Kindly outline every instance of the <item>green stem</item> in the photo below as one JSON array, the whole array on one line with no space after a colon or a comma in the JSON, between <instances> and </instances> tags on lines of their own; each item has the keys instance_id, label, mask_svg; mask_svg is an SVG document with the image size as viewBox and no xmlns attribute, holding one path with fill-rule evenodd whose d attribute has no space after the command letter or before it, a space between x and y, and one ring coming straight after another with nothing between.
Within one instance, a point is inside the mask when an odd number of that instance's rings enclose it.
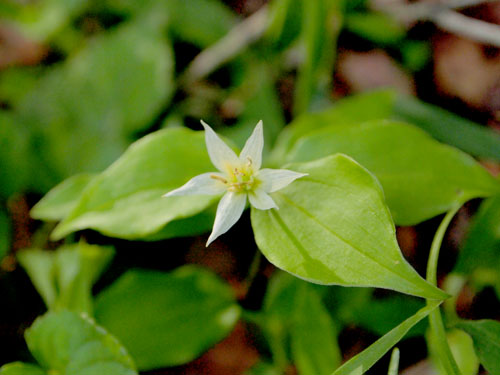
<instances>
[{"instance_id":1,"label":"green stem","mask_svg":"<svg viewBox=\"0 0 500 375\"><path fill-rule=\"evenodd\" d=\"M460 371L452 354L446 338L446 333L442 319L440 310L439 308L432 311L429 316L431 332L435 342L436 353L444 369L448 375L461 375ZM427 269L427 281L436 286L437 286L437 268L439 253L444 236L449 225L453 217L461 206L457 205L446 214L439 227L435 235L431 246ZM432 301L428 300L426 304L430 304Z\"/></svg>"}]
</instances>

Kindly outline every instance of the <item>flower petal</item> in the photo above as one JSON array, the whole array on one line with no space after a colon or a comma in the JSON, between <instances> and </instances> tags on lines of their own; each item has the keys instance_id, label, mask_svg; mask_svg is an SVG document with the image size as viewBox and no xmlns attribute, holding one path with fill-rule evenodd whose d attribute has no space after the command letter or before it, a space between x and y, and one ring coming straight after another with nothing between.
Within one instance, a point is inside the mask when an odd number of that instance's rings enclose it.
<instances>
[{"instance_id":1,"label":"flower petal","mask_svg":"<svg viewBox=\"0 0 500 375\"><path fill-rule=\"evenodd\" d=\"M262 121L259 121L256 126L251 136L247 140L243 149L240 154L240 161L243 163L247 162L247 158L250 158L252 160L252 164L255 170L260 169L262 162L262 155L264 143L263 128Z\"/></svg>"},{"instance_id":2,"label":"flower petal","mask_svg":"<svg viewBox=\"0 0 500 375\"><path fill-rule=\"evenodd\" d=\"M246 194L243 193L227 192L220 201L217 208L216 216L212 232L206 244L206 247L218 237L228 231L238 220L241 216L245 208L246 202Z\"/></svg>"},{"instance_id":3,"label":"flower petal","mask_svg":"<svg viewBox=\"0 0 500 375\"><path fill-rule=\"evenodd\" d=\"M257 189L248 195L251 206L252 205L256 208L261 210L265 210L274 208L278 209L278 207L272 198L265 192L261 189Z\"/></svg>"},{"instance_id":4,"label":"flower petal","mask_svg":"<svg viewBox=\"0 0 500 375\"><path fill-rule=\"evenodd\" d=\"M208 124L207 124L202 120L201 122L205 130L205 138L207 150L210 158L214 166L220 171L226 173L234 168L234 166L240 164L239 159L236 155L234 151L223 141L219 137Z\"/></svg>"},{"instance_id":5,"label":"flower petal","mask_svg":"<svg viewBox=\"0 0 500 375\"><path fill-rule=\"evenodd\" d=\"M225 185L219 180L212 178L212 176L217 176L222 177L219 173L209 172L211 173L206 173L196 176L188 181L187 183L180 187L162 196L165 197L184 195L216 195L221 193L225 191L226 189Z\"/></svg>"},{"instance_id":6,"label":"flower petal","mask_svg":"<svg viewBox=\"0 0 500 375\"><path fill-rule=\"evenodd\" d=\"M282 169L263 169L259 171L258 177L262 184L262 188L265 192L269 193L274 192L281 189L285 187L291 183L295 180L299 178L307 175L307 174L295 172L290 170Z\"/></svg>"}]
</instances>

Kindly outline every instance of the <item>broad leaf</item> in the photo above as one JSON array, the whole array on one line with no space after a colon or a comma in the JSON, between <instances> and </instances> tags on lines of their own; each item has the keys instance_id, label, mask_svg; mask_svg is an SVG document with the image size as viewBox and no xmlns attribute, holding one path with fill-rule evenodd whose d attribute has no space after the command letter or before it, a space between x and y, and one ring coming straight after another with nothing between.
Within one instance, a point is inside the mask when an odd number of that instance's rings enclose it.
<instances>
[{"instance_id":1,"label":"broad leaf","mask_svg":"<svg viewBox=\"0 0 500 375\"><path fill-rule=\"evenodd\" d=\"M113 256L113 248L78 243L80 244L66 245L61 247L55 251L50 251L38 249L29 249L18 252L17 256L19 261L30 277L35 287L41 295L49 309L63 309L92 313L92 287Z\"/></svg>"},{"instance_id":2,"label":"broad leaf","mask_svg":"<svg viewBox=\"0 0 500 375\"><path fill-rule=\"evenodd\" d=\"M132 360L123 346L112 336L101 327L97 326L93 321L76 313L63 310L59 312L50 312L36 320L32 326L26 331L25 335L29 350L40 366L50 374L59 373L70 375L104 374L111 375L132 375L137 374Z\"/></svg>"},{"instance_id":3,"label":"broad leaf","mask_svg":"<svg viewBox=\"0 0 500 375\"><path fill-rule=\"evenodd\" d=\"M420 127L438 140L454 146L477 157L496 160L500 160L500 135L489 129L438 107L423 102L411 97L398 97L394 109L394 117L411 123Z\"/></svg>"},{"instance_id":4,"label":"broad leaf","mask_svg":"<svg viewBox=\"0 0 500 375\"><path fill-rule=\"evenodd\" d=\"M332 108L321 112L309 114L305 114L297 118L282 131L277 140L272 155L272 164L278 166L282 165L285 162L287 154L300 138L314 131L331 125L354 124L366 121L387 118L392 114L395 94L390 91L385 90L361 94L339 100Z\"/></svg>"},{"instance_id":5,"label":"broad leaf","mask_svg":"<svg viewBox=\"0 0 500 375\"><path fill-rule=\"evenodd\" d=\"M315 283L351 286L372 286L391 289L425 298L438 299L447 298L444 293L421 278L402 256L395 237L395 229L380 186L375 177L349 157L339 154L308 163L289 165L288 169L309 174L272 195L279 208L265 211L252 208L251 217L257 244L269 261L278 267L299 277Z\"/></svg>"},{"instance_id":6,"label":"broad leaf","mask_svg":"<svg viewBox=\"0 0 500 375\"><path fill-rule=\"evenodd\" d=\"M373 173L381 183L394 220L399 225L413 225L445 212L458 202L462 203L472 198L490 196L500 191L500 183L496 180L470 156L456 149L437 142L420 129L403 123L387 120L379 120L356 125L345 125L331 126L310 134L299 141L289 154L288 161L309 161L339 152L349 155Z\"/></svg>"},{"instance_id":7,"label":"broad leaf","mask_svg":"<svg viewBox=\"0 0 500 375\"><path fill-rule=\"evenodd\" d=\"M423 308L414 315L407 319L360 353L353 357L334 372L332 375L353 375L351 374L361 375L367 371L386 353L403 338L412 327L427 316L432 311L439 306L439 302L434 302Z\"/></svg>"},{"instance_id":8,"label":"broad leaf","mask_svg":"<svg viewBox=\"0 0 500 375\"><path fill-rule=\"evenodd\" d=\"M147 19L124 25L97 37L64 63L54 66L22 100L16 108L17 122L31 129L38 154L33 168L36 180L57 182L69 176L86 171L100 171L109 165L128 145L130 136L148 126L172 95L173 56L168 42L159 31L150 26Z\"/></svg>"},{"instance_id":9,"label":"broad leaf","mask_svg":"<svg viewBox=\"0 0 500 375\"><path fill-rule=\"evenodd\" d=\"M90 174L79 174L65 180L50 191L33 207L30 213L33 218L48 221L59 221L65 218L75 207L79 199L81 194L96 175Z\"/></svg>"},{"instance_id":10,"label":"broad leaf","mask_svg":"<svg viewBox=\"0 0 500 375\"><path fill-rule=\"evenodd\" d=\"M477 356L478 356L481 363L488 372L492 374L500 374L500 322L492 320L479 320L477 321L462 321L455 326L461 329L468 333L472 338Z\"/></svg>"},{"instance_id":11,"label":"broad leaf","mask_svg":"<svg viewBox=\"0 0 500 375\"><path fill-rule=\"evenodd\" d=\"M319 296L314 290L307 285L302 285L294 301L294 317L291 332L291 344L293 360L300 375L327 375L340 365L341 359L340 350L337 343L336 333L336 329L329 314L323 305Z\"/></svg>"},{"instance_id":12,"label":"broad leaf","mask_svg":"<svg viewBox=\"0 0 500 375\"><path fill-rule=\"evenodd\" d=\"M210 272L191 266L186 266L171 273L164 273L155 271L135 270L129 271L97 297L95 314L97 321L118 337L130 352L140 369L144 370L177 365L191 361L228 334L238 319L240 312L230 288Z\"/></svg>"},{"instance_id":13,"label":"broad leaf","mask_svg":"<svg viewBox=\"0 0 500 375\"><path fill-rule=\"evenodd\" d=\"M183 128L158 131L143 138L132 145L119 160L92 181L82 194L78 203L69 215L56 228L52 235L54 239L59 239L74 231L87 228L95 229L107 235L129 239L142 238L152 235L174 220L187 218L199 213L211 205L218 198L213 196L197 196L161 197L166 193L180 186L196 175L214 170L207 153L202 132L196 132Z\"/></svg>"},{"instance_id":14,"label":"broad leaf","mask_svg":"<svg viewBox=\"0 0 500 375\"><path fill-rule=\"evenodd\" d=\"M0 369L0 375L48 375L44 370L37 366L20 362L15 362L4 365Z\"/></svg>"}]
</instances>

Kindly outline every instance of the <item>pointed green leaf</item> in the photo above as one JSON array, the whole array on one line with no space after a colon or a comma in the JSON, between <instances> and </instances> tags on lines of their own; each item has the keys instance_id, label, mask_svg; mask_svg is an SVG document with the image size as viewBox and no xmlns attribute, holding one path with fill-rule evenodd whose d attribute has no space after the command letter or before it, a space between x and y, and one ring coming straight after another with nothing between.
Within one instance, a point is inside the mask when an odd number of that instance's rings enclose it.
<instances>
[{"instance_id":1,"label":"pointed green leaf","mask_svg":"<svg viewBox=\"0 0 500 375\"><path fill-rule=\"evenodd\" d=\"M32 326L25 333L26 341L31 353L41 366L50 373L58 373L76 375L96 374L119 375L137 375L133 362L124 347L112 336L101 327L97 326L93 321L83 315L63 310L59 312L50 312L36 320Z\"/></svg>"},{"instance_id":2,"label":"pointed green leaf","mask_svg":"<svg viewBox=\"0 0 500 375\"><path fill-rule=\"evenodd\" d=\"M492 320L464 321L457 324L456 327L461 329L468 333L472 338L477 356L478 356L481 363L488 372L492 374L500 374L500 322Z\"/></svg>"},{"instance_id":3,"label":"pointed green leaf","mask_svg":"<svg viewBox=\"0 0 500 375\"><path fill-rule=\"evenodd\" d=\"M238 319L240 312L230 288L210 272L193 266L185 266L171 273L142 270L130 270L97 297L95 315L98 322L108 329L127 347L140 369L145 370L182 364L191 361L228 334Z\"/></svg>"},{"instance_id":4,"label":"pointed green leaf","mask_svg":"<svg viewBox=\"0 0 500 375\"><path fill-rule=\"evenodd\" d=\"M82 192L95 176L92 174L80 174L69 178L55 187L40 200L32 209L30 213L33 218L46 221L59 221L63 219L73 210L77 203Z\"/></svg>"},{"instance_id":5,"label":"pointed green leaf","mask_svg":"<svg viewBox=\"0 0 500 375\"><path fill-rule=\"evenodd\" d=\"M500 183L470 156L456 149L433 140L427 133L413 126L389 120L379 120L356 125L345 125L331 126L310 134L300 140L287 156L289 161L309 161L339 152L347 154L375 174L383 187L387 201L395 222L399 225L413 225L447 211L458 202L463 202L476 197L487 197L500 191Z\"/></svg>"},{"instance_id":6,"label":"pointed green leaf","mask_svg":"<svg viewBox=\"0 0 500 375\"><path fill-rule=\"evenodd\" d=\"M265 211L252 208L251 214L252 224L258 246L271 263L284 270L309 281L322 284L335 284L349 286L372 286L391 289L425 298L438 299L446 298L446 294L422 279L403 257L396 241L394 224L384 200L383 192L376 178L360 165L345 155L340 154L307 163L289 165L288 169L309 174L272 195L279 208Z\"/></svg>"},{"instance_id":7,"label":"pointed green leaf","mask_svg":"<svg viewBox=\"0 0 500 375\"><path fill-rule=\"evenodd\" d=\"M122 157L92 181L82 194L78 203L71 213L57 226L52 235L54 239L59 239L76 230L91 228L111 236L130 239L146 237L155 233L174 220L187 218L199 213L211 205L218 198L213 196L180 196L164 198L164 194L180 186L196 175L214 170L207 153L203 133L182 128L164 130L148 135L135 143L124 153Z\"/></svg>"},{"instance_id":8,"label":"pointed green leaf","mask_svg":"<svg viewBox=\"0 0 500 375\"><path fill-rule=\"evenodd\" d=\"M407 319L360 353L355 356L345 363L331 375L349 375L354 374L361 375L367 371L386 353L403 338L412 327L427 316L428 314L439 306L439 302L434 302L424 307L414 315Z\"/></svg>"}]
</instances>

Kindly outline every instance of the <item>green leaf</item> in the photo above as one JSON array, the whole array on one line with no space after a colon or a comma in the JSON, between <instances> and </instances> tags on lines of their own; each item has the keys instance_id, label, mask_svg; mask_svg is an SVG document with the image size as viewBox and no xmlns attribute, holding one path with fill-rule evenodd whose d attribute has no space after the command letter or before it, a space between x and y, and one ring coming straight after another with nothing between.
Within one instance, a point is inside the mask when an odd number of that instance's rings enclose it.
<instances>
[{"instance_id":1,"label":"green leaf","mask_svg":"<svg viewBox=\"0 0 500 375\"><path fill-rule=\"evenodd\" d=\"M59 221L65 218L75 207L83 191L96 175L92 174L88 174L79 174L69 178L55 187L36 204L32 209L30 213L33 218L46 221Z\"/></svg>"},{"instance_id":2,"label":"green leaf","mask_svg":"<svg viewBox=\"0 0 500 375\"><path fill-rule=\"evenodd\" d=\"M334 372L332 375L349 375L354 374L361 375L367 371L386 353L403 338L412 327L427 316L428 314L439 306L439 302L434 302L424 307L414 315L407 319L360 353L353 357Z\"/></svg>"},{"instance_id":3,"label":"green leaf","mask_svg":"<svg viewBox=\"0 0 500 375\"><path fill-rule=\"evenodd\" d=\"M500 194L483 201L477 214L474 218L471 226L469 230L455 267L456 272L464 274L470 274L474 273L480 280L485 281L485 275L493 279L491 281L495 282L500 281Z\"/></svg>"},{"instance_id":4,"label":"green leaf","mask_svg":"<svg viewBox=\"0 0 500 375\"><path fill-rule=\"evenodd\" d=\"M78 243L80 244L66 245L55 251L49 251L37 249L31 249L23 250L17 253L18 260L27 273L49 309L63 309L92 313L92 286L108 264L114 253L113 248Z\"/></svg>"},{"instance_id":5,"label":"green leaf","mask_svg":"<svg viewBox=\"0 0 500 375\"><path fill-rule=\"evenodd\" d=\"M265 34L265 38L271 45L275 49L281 51L288 47L299 35L301 27L302 17L302 1L286 0L276 0L269 3L269 25Z\"/></svg>"},{"instance_id":6,"label":"green leaf","mask_svg":"<svg viewBox=\"0 0 500 375\"><path fill-rule=\"evenodd\" d=\"M61 373L71 375L101 374L114 375L132 375L137 374L132 360L123 346L112 336L101 327L97 326L93 321L83 315L67 311L50 312L36 320L32 326L26 331L25 335L29 350L41 366L50 373Z\"/></svg>"},{"instance_id":7,"label":"green leaf","mask_svg":"<svg viewBox=\"0 0 500 375\"><path fill-rule=\"evenodd\" d=\"M397 44L399 42L406 36L406 32L403 26L396 21L392 16L382 13L369 12L371 13L354 13L346 15L345 26L347 30L375 43L389 45Z\"/></svg>"},{"instance_id":8,"label":"green leaf","mask_svg":"<svg viewBox=\"0 0 500 375\"><path fill-rule=\"evenodd\" d=\"M228 334L240 316L240 310L229 287L208 271L192 266L185 266L171 273L141 270L130 270L96 298L96 320L118 337L128 349L141 370L145 370L182 364L191 361Z\"/></svg>"},{"instance_id":9,"label":"green leaf","mask_svg":"<svg viewBox=\"0 0 500 375\"><path fill-rule=\"evenodd\" d=\"M124 153L120 159L92 181L82 194L77 205L52 233L53 239L59 239L76 230L91 228L111 236L130 239L142 238L152 235L174 220L187 218L199 213L211 205L218 198L213 196L185 196L162 198L164 194L180 186L196 175L214 170L206 151L203 133L182 128L164 130L153 133L136 142Z\"/></svg>"},{"instance_id":10,"label":"green leaf","mask_svg":"<svg viewBox=\"0 0 500 375\"><path fill-rule=\"evenodd\" d=\"M269 261L278 267L310 282L351 286L372 286L391 289L425 298L438 299L446 298L446 294L423 280L402 256L395 237L395 229L379 183L366 169L345 155L339 154L308 163L290 165L288 169L309 174L272 195L280 210L257 210L252 207L251 218L257 244Z\"/></svg>"},{"instance_id":11,"label":"green leaf","mask_svg":"<svg viewBox=\"0 0 500 375\"><path fill-rule=\"evenodd\" d=\"M39 367L34 365L22 363L23 362L14 362L2 366L0 369L0 375L47 375L47 373Z\"/></svg>"},{"instance_id":12,"label":"green leaf","mask_svg":"<svg viewBox=\"0 0 500 375\"><path fill-rule=\"evenodd\" d=\"M372 120L389 118L392 113L395 96L394 92L386 90L360 94L339 100L332 108L321 112L310 114L305 114L297 118L282 131L277 140L272 155L272 161L273 165L280 166L285 162L287 154L299 139L312 132L330 125L351 124Z\"/></svg>"},{"instance_id":13,"label":"green leaf","mask_svg":"<svg viewBox=\"0 0 500 375\"><path fill-rule=\"evenodd\" d=\"M294 91L294 99L293 110L295 115L307 112L310 108L313 97L319 92L325 96L331 88L330 87L333 74L333 68L336 50L333 46L335 45L340 29L341 19L342 15L337 1L323 0L309 1L302 2L302 17L301 40L303 45L304 53L303 61L299 66Z\"/></svg>"},{"instance_id":14,"label":"green leaf","mask_svg":"<svg viewBox=\"0 0 500 375\"><path fill-rule=\"evenodd\" d=\"M410 70L410 71L415 72L422 70L430 61L432 56L432 50L429 41L421 41L409 40L405 41L400 50L404 66Z\"/></svg>"},{"instance_id":15,"label":"green leaf","mask_svg":"<svg viewBox=\"0 0 500 375\"><path fill-rule=\"evenodd\" d=\"M83 0L44 0L33 3L23 4L17 8L11 20L29 39L34 39L40 41L44 41L51 38L60 30L70 23L71 19L83 11L86 7L88 2Z\"/></svg>"},{"instance_id":16,"label":"green leaf","mask_svg":"<svg viewBox=\"0 0 500 375\"><path fill-rule=\"evenodd\" d=\"M449 144L477 157L500 161L500 135L496 133L492 130L463 118L457 115L432 105L423 102L411 97L399 96L395 102L394 115L395 117L416 125L420 127L438 140Z\"/></svg>"},{"instance_id":17,"label":"green leaf","mask_svg":"<svg viewBox=\"0 0 500 375\"><path fill-rule=\"evenodd\" d=\"M479 361L474 352L473 342L470 336L466 333L458 329L454 329L447 332L447 339L450 349L460 371L461 375L477 375L479 368ZM435 351L432 346L438 344L431 341L430 350L433 357L433 361L437 367L439 375L448 375L442 367ZM430 339L432 340L434 336L429 335Z\"/></svg>"},{"instance_id":18,"label":"green leaf","mask_svg":"<svg viewBox=\"0 0 500 375\"><path fill-rule=\"evenodd\" d=\"M108 166L128 145L130 136L148 126L173 94L173 57L170 45L161 34L143 20L132 23L128 23L97 37L64 63L57 65L39 80L35 88L23 98L16 110L17 122L33 131L33 143L38 147L33 179L48 180L53 183L77 173L99 171Z\"/></svg>"},{"instance_id":19,"label":"green leaf","mask_svg":"<svg viewBox=\"0 0 500 375\"><path fill-rule=\"evenodd\" d=\"M302 284L296 297L294 303L294 315L293 324L291 332L291 341L292 355L298 371L302 375L328 375L341 364L341 356L336 337L336 329L330 316L323 305L319 296L314 290L307 285Z\"/></svg>"},{"instance_id":20,"label":"green leaf","mask_svg":"<svg viewBox=\"0 0 500 375\"><path fill-rule=\"evenodd\" d=\"M498 321L490 320L466 321L464 320L457 324L456 327L462 329L472 337L476 353L481 363L488 372L492 374L500 374L500 324Z\"/></svg>"},{"instance_id":21,"label":"green leaf","mask_svg":"<svg viewBox=\"0 0 500 375\"><path fill-rule=\"evenodd\" d=\"M11 229L10 220L4 210L0 206L0 264L2 260L7 254L10 250L11 234Z\"/></svg>"},{"instance_id":22,"label":"green leaf","mask_svg":"<svg viewBox=\"0 0 500 375\"><path fill-rule=\"evenodd\" d=\"M309 161L339 152L347 154L375 174L383 187L389 208L397 225L414 225L447 211L458 202L463 203L471 198L491 196L500 190L500 183L496 180L470 156L458 150L433 140L428 134L413 126L389 120L379 120L356 125L336 125L324 128L301 139L290 152L288 157L289 161Z\"/></svg>"}]
</instances>

